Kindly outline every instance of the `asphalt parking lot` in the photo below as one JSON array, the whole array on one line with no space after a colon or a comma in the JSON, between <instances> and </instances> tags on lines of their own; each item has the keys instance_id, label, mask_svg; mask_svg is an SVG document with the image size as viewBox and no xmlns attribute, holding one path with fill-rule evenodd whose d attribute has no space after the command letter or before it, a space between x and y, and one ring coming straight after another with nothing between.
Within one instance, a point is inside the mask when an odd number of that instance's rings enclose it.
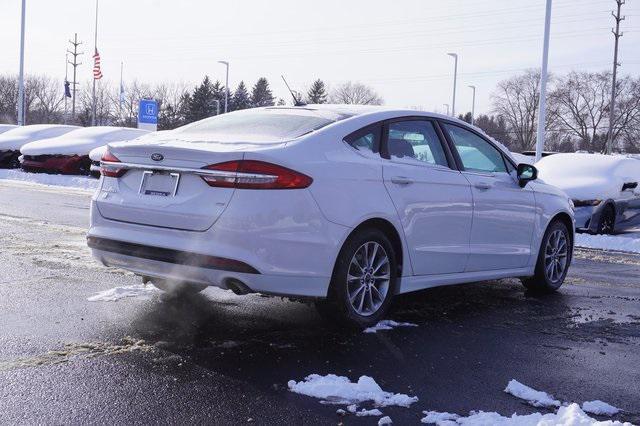
<instances>
[{"instance_id":1,"label":"asphalt parking lot","mask_svg":"<svg viewBox=\"0 0 640 426\"><path fill-rule=\"evenodd\" d=\"M93 261L83 239L88 219L88 194L84 192L1 182L0 189L0 424L68 423L140 423L375 424L374 418L337 415L335 405L320 404L316 399L288 392L287 380L301 380L310 373L343 375L355 380L362 375L372 376L386 390L417 396L420 400L409 408L389 407L382 410L398 424L418 424L424 409L466 414L471 410L496 411L504 415L542 411L502 392L510 378L550 393L562 401L577 402L599 399L626 410L615 418L640 423L640 256L578 249L566 285L555 295L541 296L528 295L516 279L434 289L401 297L390 317L419 325L371 334L348 332L324 324L313 308L305 304L254 295L241 297L212 288L194 297L177 299L156 293L146 299L132 298L109 302L88 302L87 297L111 288L141 283L139 278L123 271L105 268Z\"/></svg>"}]
</instances>

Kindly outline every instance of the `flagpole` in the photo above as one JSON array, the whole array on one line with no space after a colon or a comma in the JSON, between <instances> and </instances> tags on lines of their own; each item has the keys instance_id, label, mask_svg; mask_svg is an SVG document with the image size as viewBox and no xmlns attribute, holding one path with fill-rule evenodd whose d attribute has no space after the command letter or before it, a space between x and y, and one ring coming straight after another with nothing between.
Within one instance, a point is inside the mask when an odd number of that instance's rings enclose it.
<instances>
[{"instance_id":1,"label":"flagpole","mask_svg":"<svg viewBox=\"0 0 640 426\"><path fill-rule=\"evenodd\" d=\"M119 90L119 117L121 120L122 116L122 112L123 94L123 61L121 61L120 85Z\"/></svg>"},{"instance_id":2,"label":"flagpole","mask_svg":"<svg viewBox=\"0 0 640 426\"><path fill-rule=\"evenodd\" d=\"M92 100L93 98L92 107L92 123L91 121L92 126L96 126L96 80L95 75L93 79ZM96 0L95 15L95 24L94 47L94 56L97 51L97 44L98 22L98 0Z\"/></svg>"},{"instance_id":3,"label":"flagpole","mask_svg":"<svg viewBox=\"0 0 640 426\"><path fill-rule=\"evenodd\" d=\"M64 98L64 124L67 124L67 115L68 113L67 108L68 110L67 103L67 92L66 94L68 79L68 53L66 53L65 58L65 81L64 85L65 89Z\"/></svg>"}]
</instances>

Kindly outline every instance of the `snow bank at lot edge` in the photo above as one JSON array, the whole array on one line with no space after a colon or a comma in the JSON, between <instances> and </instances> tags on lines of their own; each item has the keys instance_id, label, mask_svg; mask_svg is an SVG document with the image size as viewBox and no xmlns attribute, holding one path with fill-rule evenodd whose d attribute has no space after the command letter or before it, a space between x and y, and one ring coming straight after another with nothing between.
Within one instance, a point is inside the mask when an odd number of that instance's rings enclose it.
<instances>
[{"instance_id":1,"label":"snow bank at lot edge","mask_svg":"<svg viewBox=\"0 0 640 426\"><path fill-rule=\"evenodd\" d=\"M0 180L11 180L53 186L58 186L89 190L94 190L98 188L100 180L85 176L57 175L41 173L27 173L21 170L10 170L0 170Z\"/></svg>"},{"instance_id":2,"label":"snow bank at lot edge","mask_svg":"<svg viewBox=\"0 0 640 426\"><path fill-rule=\"evenodd\" d=\"M558 407L561 405L560 401L555 399L550 395L542 391L539 391L529 387L521 383L516 380L512 379L508 384L504 391L516 397L524 400L534 407Z\"/></svg>"},{"instance_id":3,"label":"snow bank at lot edge","mask_svg":"<svg viewBox=\"0 0 640 426\"><path fill-rule=\"evenodd\" d=\"M629 234L628 236L624 234L614 236L608 235L594 235L579 233L581 234L576 234L575 243L576 246L596 249L622 251L640 253L640 234Z\"/></svg>"}]
</instances>

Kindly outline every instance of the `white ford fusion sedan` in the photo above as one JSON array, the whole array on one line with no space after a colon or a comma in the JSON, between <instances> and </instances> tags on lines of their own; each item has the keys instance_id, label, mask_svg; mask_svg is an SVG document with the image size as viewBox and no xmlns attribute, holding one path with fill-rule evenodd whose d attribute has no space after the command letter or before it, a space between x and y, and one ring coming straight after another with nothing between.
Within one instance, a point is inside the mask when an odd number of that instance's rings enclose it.
<instances>
[{"instance_id":1,"label":"white ford fusion sedan","mask_svg":"<svg viewBox=\"0 0 640 426\"><path fill-rule=\"evenodd\" d=\"M554 291L563 283L571 261L574 237L573 208L565 193L538 180L535 166L515 163L508 150L468 124L445 116L423 112L375 107L312 105L299 107L270 107L240 111L209 118L139 142L110 144L101 161L101 184L92 201L88 244L101 263L132 271L167 292L195 292L214 285L240 294L259 293L314 300L321 314L362 326L374 324L386 313L393 296L430 287L518 276L529 290Z\"/></svg>"}]
</instances>

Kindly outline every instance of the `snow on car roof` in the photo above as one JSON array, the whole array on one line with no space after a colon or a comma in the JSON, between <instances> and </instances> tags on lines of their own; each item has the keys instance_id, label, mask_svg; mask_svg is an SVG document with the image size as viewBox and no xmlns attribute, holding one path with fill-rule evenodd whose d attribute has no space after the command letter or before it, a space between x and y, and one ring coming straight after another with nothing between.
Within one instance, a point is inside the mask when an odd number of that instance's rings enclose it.
<instances>
[{"instance_id":1,"label":"snow on car roof","mask_svg":"<svg viewBox=\"0 0 640 426\"><path fill-rule=\"evenodd\" d=\"M139 129L122 127L106 126L99 126L95 127L81 128L56 137L40 140L25 144L21 149L21 153L25 155L88 155L91 150L97 147L113 142L131 140L148 133L148 131Z\"/></svg>"},{"instance_id":2,"label":"snow on car roof","mask_svg":"<svg viewBox=\"0 0 640 426\"><path fill-rule=\"evenodd\" d=\"M21 126L0 134L0 151L9 150L18 150L25 144L34 141L58 136L65 133L72 131L79 128L78 126L50 124L39 124L33 125Z\"/></svg>"}]
</instances>

